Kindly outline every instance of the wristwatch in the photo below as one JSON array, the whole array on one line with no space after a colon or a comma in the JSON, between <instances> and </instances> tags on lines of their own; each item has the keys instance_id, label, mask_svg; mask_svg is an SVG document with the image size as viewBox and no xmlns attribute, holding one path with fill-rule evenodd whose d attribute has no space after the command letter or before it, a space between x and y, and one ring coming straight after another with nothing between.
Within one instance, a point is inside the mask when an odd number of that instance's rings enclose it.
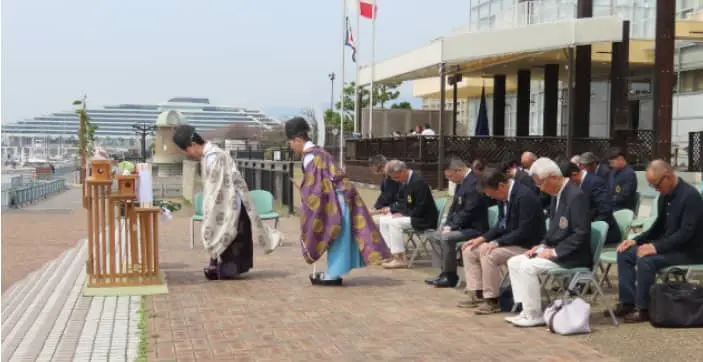
<instances>
[{"instance_id":1,"label":"wristwatch","mask_svg":"<svg viewBox=\"0 0 703 362\"><path fill-rule=\"evenodd\" d=\"M499 243L495 240L491 241L488 243L490 244L497 247L499 246Z\"/></svg>"}]
</instances>

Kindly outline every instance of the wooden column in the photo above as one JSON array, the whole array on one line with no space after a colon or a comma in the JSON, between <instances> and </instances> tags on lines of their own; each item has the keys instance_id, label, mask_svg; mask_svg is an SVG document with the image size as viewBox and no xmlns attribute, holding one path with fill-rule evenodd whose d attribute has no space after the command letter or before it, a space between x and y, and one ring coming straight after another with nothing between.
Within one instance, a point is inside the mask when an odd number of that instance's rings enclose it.
<instances>
[{"instance_id":1,"label":"wooden column","mask_svg":"<svg viewBox=\"0 0 703 362\"><path fill-rule=\"evenodd\" d=\"M546 64L544 71L544 91L543 114L543 136L550 137L557 137L557 126L559 99L559 64Z\"/></svg>"},{"instance_id":2,"label":"wooden column","mask_svg":"<svg viewBox=\"0 0 703 362\"><path fill-rule=\"evenodd\" d=\"M517 102L516 133L517 137L529 136L530 114L531 98L530 100L531 74L529 70L522 69L517 72Z\"/></svg>"},{"instance_id":3,"label":"wooden column","mask_svg":"<svg viewBox=\"0 0 703 362\"><path fill-rule=\"evenodd\" d=\"M591 76L591 56L592 48L590 45L576 46L575 66L574 106L573 137L580 138L589 138L590 130ZM593 14L593 0L578 0L577 5L577 18L590 18Z\"/></svg>"},{"instance_id":4,"label":"wooden column","mask_svg":"<svg viewBox=\"0 0 703 362\"><path fill-rule=\"evenodd\" d=\"M674 71L674 47L676 2L669 0L657 0L656 9L655 59L653 81L653 119L656 142L654 156L670 162L671 152L672 103L675 76Z\"/></svg>"},{"instance_id":5,"label":"wooden column","mask_svg":"<svg viewBox=\"0 0 703 362\"><path fill-rule=\"evenodd\" d=\"M611 63L611 69L610 112L610 131L609 135L612 139L616 130L626 129L630 128L629 93L629 45L630 25L629 21L623 21L623 27L622 42L617 42L612 44Z\"/></svg>"}]
</instances>

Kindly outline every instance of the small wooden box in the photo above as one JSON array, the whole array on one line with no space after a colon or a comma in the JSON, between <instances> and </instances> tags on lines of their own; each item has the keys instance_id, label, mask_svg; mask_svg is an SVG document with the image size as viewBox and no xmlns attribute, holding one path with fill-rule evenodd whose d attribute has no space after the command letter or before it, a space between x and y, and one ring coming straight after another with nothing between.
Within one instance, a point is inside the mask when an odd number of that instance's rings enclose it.
<instances>
[{"instance_id":1,"label":"small wooden box","mask_svg":"<svg viewBox=\"0 0 703 362\"><path fill-rule=\"evenodd\" d=\"M136 175L121 175L117 176L118 186L118 194L121 196L132 196L136 197Z\"/></svg>"},{"instance_id":2,"label":"small wooden box","mask_svg":"<svg viewBox=\"0 0 703 362\"><path fill-rule=\"evenodd\" d=\"M93 180L100 181L110 181L112 178L112 160L90 160L90 167L91 171L90 175Z\"/></svg>"}]
</instances>

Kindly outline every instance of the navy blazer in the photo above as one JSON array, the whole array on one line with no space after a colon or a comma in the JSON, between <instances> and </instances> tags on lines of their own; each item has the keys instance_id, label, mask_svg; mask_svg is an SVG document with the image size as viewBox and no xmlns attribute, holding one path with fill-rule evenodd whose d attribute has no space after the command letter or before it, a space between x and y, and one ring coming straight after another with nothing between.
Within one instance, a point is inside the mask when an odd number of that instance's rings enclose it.
<instances>
[{"instance_id":1,"label":"navy blazer","mask_svg":"<svg viewBox=\"0 0 703 362\"><path fill-rule=\"evenodd\" d=\"M606 183L609 179L609 177L611 170L607 164L599 163L597 166L595 171L595 175L601 177Z\"/></svg>"},{"instance_id":2,"label":"navy blazer","mask_svg":"<svg viewBox=\"0 0 703 362\"><path fill-rule=\"evenodd\" d=\"M589 202L590 217L591 221L605 221L608 225L608 232L606 240L606 244L619 243L622 239L621 233L613 214L612 200L608 196L608 189L605 180L591 173L586 173L582 180L580 187L586 196Z\"/></svg>"},{"instance_id":3,"label":"navy blazer","mask_svg":"<svg viewBox=\"0 0 703 362\"><path fill-rule=\"evenodd\" d=\"M499 203L499 223L484 234L483 237L489 241L496 241L500 247L509 246L518 246L529 249L538 244L543 240L545 233L545 226L540 199L533 191L519 182L513 181L513 184L508 201L503 201ZM506 202L508 211L506 216L504 211Z\"/></svg>"},{"instance_id":4,"label":"navy blazer","mask_svg":"<svg viewBox=\"0 0 703 362\"><path fill-rule=\"evenodd\" d=\"M435 229L437 226L439 215L429 184L424 180L420 173L416 171L412 171L410 178L401 188L397 202L392 205L391 212L396 213L400 213L411 218L411 227L418 231L430 229Z\"/></svg>"},{"instance_id":5,"label":"navy blazer","mask_svg":"<svg viewBox=\"0 0 703 362\"><path fill-rule=\"evenodd\" d=\"M478 190L478 178L473 170L469 175L465 177L459 186L455 190L451 206L448 212L445 226L449 227L454 231L459 231L465 234L476 234L476 232L482 233L488 230L488 214L487 210L488 206L487 198L483 193Z\"/></svg>"},{"instance_id":6,"label":"navy blazer","mask_svg":"<svg viewBox=\"0 0 703 362\"><path fill-rule=\"evenodd\" d=\"M568 182L563 191L557 208L556 201L557 197L553 197L550 209L551 218L549 228L545 236L544 244L554 249L557 255L554 261L564 267L570 268L577 267L592 267L593 259L590 242L591 222L589 217L588 200L582 190L572 182Z\"/></svg>"},{"instance_id":7,"label":"navy blazer","mask_svg":"<svg viewBox=\"0 0 703 362\"><path fill-rule=\"evenodd\" d=\"M639 235L635 239L639 245L647 243L653 243L658 254L665 254L671 252L685 253L694 260L703 261L703 196L692 186L679 178L678 184L670 195L661 195L658 200L658 215L656 220L650 228Z\"/></svg>"},{"instance_id":8,"label":"navy blazer","mask_svg":"<svg viewBox=\"0 0 703 362\"><path fill-rule=\"evenodd\" d=\"M611 170L609 177L609 192L611 196L614 211L625 209L636 211L635 208L637 201L637 178L634 170L628 165L620 170Z\"/></svg>"},{"instance_id":9,"label":"navy blazer","mask_svg":"<svg viewBox=\"0 0 703 362\"><path fill-rule=\"evenodd\" d=\"M397 201L398 195L400 188L400 183L393 180L389 177L385 177L383 181L380 186L380 192L381 192L374 205L374 209L381 209L385 207L390 207L393 203Z\"/></svg>"}]
</instances>

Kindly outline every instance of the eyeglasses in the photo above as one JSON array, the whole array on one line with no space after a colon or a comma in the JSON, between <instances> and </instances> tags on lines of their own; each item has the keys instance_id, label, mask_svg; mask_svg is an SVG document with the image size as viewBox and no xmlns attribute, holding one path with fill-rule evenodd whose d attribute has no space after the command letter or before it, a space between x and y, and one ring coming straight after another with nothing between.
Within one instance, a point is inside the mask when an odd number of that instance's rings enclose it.
<instances>
[{"instance_id":1,"label":"eyeglasses","mask_svg":"<svg viewBox=\"0 0 703 362\"><path fill-rule=\"evenodd\" d=\"M656 190L658 190L660 189L663 182L666 179L667 175L667 174L663 175L662 175L656 183L650 183L649 186Z\"/></svg>"}]
</instances>

